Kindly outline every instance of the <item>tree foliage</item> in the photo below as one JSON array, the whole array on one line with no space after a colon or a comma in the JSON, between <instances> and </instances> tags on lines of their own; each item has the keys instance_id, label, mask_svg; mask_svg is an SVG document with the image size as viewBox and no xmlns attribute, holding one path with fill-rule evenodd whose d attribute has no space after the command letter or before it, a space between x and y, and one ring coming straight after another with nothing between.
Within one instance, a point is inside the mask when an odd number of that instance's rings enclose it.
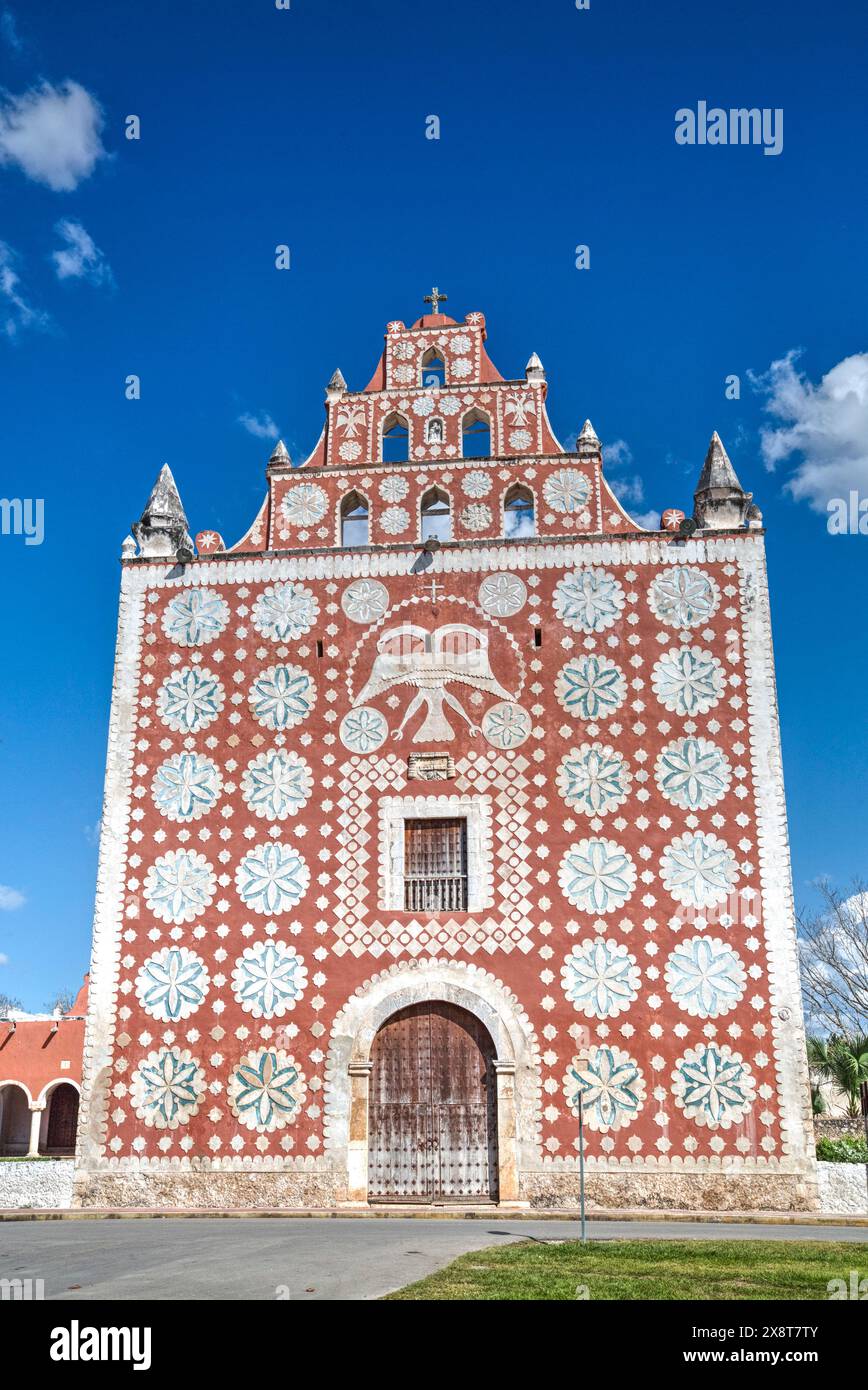
<instances>
[{"instance_id":1,"label":"tree foliage","mask_svg":"<svg viewBox=\"0 0 868 1390\"><path fill-rule=\"evenodd\" d=\"M809 1031L824 1037L842 1036L854 1039L868 1035L868 888L858 881L851 896L843 898L828 884L822 884L823 906L819 913L799 916L799 947L802 987Z\"/></svg>"},{"instance_id":2,"label":"tree foliage","mask_svg":"<svg viewBox=\"0 0 868 1390\"><path fill-rule=\"evenodd\" d=\"M46 1005L46 1010L51 1013L57 1010L62 1014L68 1013L74 1003L76 996L76 992L69 989L60 989L53 994Z\"/></svg>"}]
</instances>

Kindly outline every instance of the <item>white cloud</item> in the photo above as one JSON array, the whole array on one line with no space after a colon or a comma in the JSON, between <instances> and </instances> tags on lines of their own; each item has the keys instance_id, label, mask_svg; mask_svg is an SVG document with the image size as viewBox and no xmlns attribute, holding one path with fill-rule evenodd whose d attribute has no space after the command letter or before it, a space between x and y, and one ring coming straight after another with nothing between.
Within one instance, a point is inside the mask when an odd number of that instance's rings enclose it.
<instances>
[{"instance_id":1,"label":"white cloud","mask_svg":"<svg viewBox=\"0 0 868 1390\"><path fill-rule=\"evenodd\" d=\"M9 962L9 957L3 953L0 953L0 966L7 965Z\"/></svg>"},{"instance_id":2,"label":"white cloud","mask_svg":"<svg viewBox=\"0 0 868 1390\"><path fill-rule=\"evenodd\" d=\"M271 417L265 411L255 415L244 413L238 417L238 422L252 435L258 438L276 440L279 436L279 429Z\"/></svg>"},{"instance_id":3,"label":"white cloud","mask_svg":"<svg viewBox=\"0 0 868 1390\"><path fill-rule=\"evenodd\" d=\"M625 506L629 504L640 504L645 500L644 485L641 477L637 474L627 477L614 478L607 476L611 470L631 465L633 461L632 450L626 441L619 439L608 444L601 445L604 468L610 488L614 494Z\"/></svg>"},{"instance_id":4,"label":"white cloud","mask_svg":"<svg viewBox=\"0 0 868 1390\"><path fill-rule=\"evenodd\" d=\"M868 351L843 358L815 385L796 366L800 351L794 350L772 363L766 374L751 374L752 385L765 396L765 410L782 424L763 428L761 432L761 451L769 471L794 454L802 457L784 487L797 500L807 500L812 509L823 512L830 497L846 497L852 488L868 496Z\"/></svg>"},{"instance_id":5,"label":"white cloud","mask_svg":"<svg viewBox=\"0 0 868 1390\"><path fill-rule=\"evenodd\" d=\"M17 253L6 242L0 241L0 334L13 341L22 329L32 329L36 331L47 331L51 325L50 316L32 306L25 297L20 278L15 267L19 260Z\"/></svg>"},{"instance_id":6,"label":"white cloud","mask_svg":"<svg viewBox=\"0 0 868 1390\"><path fill-rule=\"evenodd\" d=\"M0 107L0 163L18 166L27 177L56 191L70 191L91 174L97 162L107 154L101 142L103 115L99 104L79 83L68 80L56 87L46 82L18 96L8 96Z\"/></svg>"},{"instance_id":7,"label":"white cloud","mask_svg":"<svg viewBox=\"0 0 868 1390\"><path fill-rule=\"evenodd\" d=\"M24 894L18 890L6 885L0 884L0 910L7 911L11 911L23 906L26 900Z\"/></svg>"},{"instance_id":8,"label":"white cloud","mask_svg":"<svg viewBox=\"0 0 868 1390\"><path fill-rule=\"evenodd\" d=\"M631 447L622 439L618 439L609 444L602 445L601 449L605 469L627 466L632 463L633 457Z\"/></svg>"},{"instance_id":9,"label":"white cloud","mask_svg":"<svg viewBox=\"0 0 868 1390\"><path fill-rule=\"evenodd\" d=\"M83 279L94 285L114 283L112 272L104 253L99 249L81 223L71 219L64 219L56 224L55 231L66 244L52 254L58 279Z\"/></svg>"},{"instance_id":10,"label":"white cloud","mask_svg":"<svg viewBox=\"0 0 868 1390\"><path fill-rule=\"evenodd\" d=\"M631 477L625 478L608 479L609 485L617 498L624 504L641 504L645 499L643 480L638 474Z\"/></svg>"},{"instance_id":11,"label":"white cloud","mask_svg":"<svg viewBox=\"0 0 868 1390\"><path fill-rule=\"evenodd\" d=\"M645 529L658 530L660 525L660 512L655 510L640 512L633 511L632 507L645 503L644 483L640 475L636 474L626 477L613 478L608 475L611 470L623 467L629 467L633 462L633 455L629 444L621 438L609 444L601 445L603 460L609 486L616 497L629 512L632 520Z\"/></svg>"},{"instance_id":12,"label":"white cloud","mask_svg":"<svg viewBox=\"0 0 868 1390\"><path fill-rule=\"evenodd\" d=\"M518 519L513 519L511 514L507 512L506 517L504 534L507 538L516 539L535 536L537 532L533 515L527 515L519 514Z\"/></svg>"}]
</instances>

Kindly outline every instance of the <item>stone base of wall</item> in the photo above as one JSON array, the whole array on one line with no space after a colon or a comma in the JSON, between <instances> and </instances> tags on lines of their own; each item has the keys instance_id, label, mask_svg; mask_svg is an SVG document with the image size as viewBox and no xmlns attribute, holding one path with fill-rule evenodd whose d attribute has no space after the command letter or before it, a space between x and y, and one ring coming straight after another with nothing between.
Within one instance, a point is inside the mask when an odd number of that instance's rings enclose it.
<instances>
[{"instance_id":1,"label":"stone base of wall","mask_svg":"<svg viewBox=\"0 0 868 1390\"><path fill-rule=\"evenodd\" d=\"M70 1207L72 1202L74 1159L25 1160L0 1160L0 1209L61 1209Z\"/></svg>"},{"instance_id":2,"label":"stone base of wall","mask_svg":"<svg viewBox=\"0 0 868 1390\"><path fill-rule=\"evenodd\" d=\"M781 1173L765 1174L739 1174L715 1171L688 1173L586 1173L585 1194L589 1207L601 1208L706 1211L814 1211L818 1206L816 1183L813 1176ZM576 1207L579 1201L579 1176L572 1173L548 1173L526 1172L521 1179L521 1195L534 1208Z\"/></svg>"},{"instance_id":3,"label":"stone base of wall","mask_svg":"<svg viewBox=\"0 0 868 1390\"><path fill-rule=\"evenodd\" d=\"M818 1184L820 1203L820 1210L832 1213L858 1215L868 1215L868 1165L828 1162L818 1162Z\"/></svg>"},{"instance_id":4,"label":"stone base of wall","mask_svg":"<svg viewBox=\"0 0 868 1390\"><path fill-rule=\"evenodd\" d=\"M217 1209L327 1208L338 1206L344 1195L346 1184L339 1184L336 1176L328 1173L292 1172L198 1172L181 1173L106 1173L76 1177L73 1205L79 1208L130 1208L161 1209L172 1208Z\"/></svg>"},{"instance_id":5,"label":"stone base of wall","mask_svg":"<svg viewBox=\"0 0 868 1390\"><path fill-rule=\"evenodd\" d=\"M186 1172L161 1173L103 1173L76 1177L73 1206L163 1209L173 1208L214 1209L332 1209L346 1206L347 1185L343 1174L323 1172ZM813 1211L820 1205L813 1176L790 1174L734 1174L721 1172L640 1174L590 1173L586 1176L586 1197L590 1208L708 1211ZM576 1173L524 1172L520 1184L520 1200L539 1210L578 1207L580 1182Z\"/></svg>"},{"instance_id":6,"label":"stone base of wall","mask_svg":"<svg viewBox=\"0 0 868 1390\"><path fill-rule=\"evenodd\" d=\"M865 1140L866 1136L866 1125L863 1117L839 1117L816 1115L812 1118L816 1139L824 1138L837 1139L849 1137Z\"/></svg>"}]
</instances>

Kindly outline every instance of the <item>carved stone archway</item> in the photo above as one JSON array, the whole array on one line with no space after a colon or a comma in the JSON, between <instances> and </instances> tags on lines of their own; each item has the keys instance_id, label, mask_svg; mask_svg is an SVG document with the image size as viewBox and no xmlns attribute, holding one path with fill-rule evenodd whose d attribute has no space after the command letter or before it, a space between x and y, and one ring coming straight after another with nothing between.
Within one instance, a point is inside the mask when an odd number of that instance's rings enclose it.
<instances>
[{"instance_id":1,"label":"carved stone archway","mask_svg":"<svg viewBox=\"0 0 868 1390\"><path fill-rule=\"evenodd\" d=\"M369 980L356 991L335 1020L327 1067L325 1104L327 1145L333 1164L347 1172L347 1202L358 1206L368 1203L368 1098L372 1043L380 1027L392 1014L411 1005L433 1000L452 1003L478 1017L490 1034L496 1047L497 1103L497 1138L500 1161L500 1203L514 1203L520 1200L520 1173L539 1159L540 1078L538 1048L530 1022L515 996L493 975L480 967L441 960L419 960L396 965Z\"/></svg>"}]
</instances>

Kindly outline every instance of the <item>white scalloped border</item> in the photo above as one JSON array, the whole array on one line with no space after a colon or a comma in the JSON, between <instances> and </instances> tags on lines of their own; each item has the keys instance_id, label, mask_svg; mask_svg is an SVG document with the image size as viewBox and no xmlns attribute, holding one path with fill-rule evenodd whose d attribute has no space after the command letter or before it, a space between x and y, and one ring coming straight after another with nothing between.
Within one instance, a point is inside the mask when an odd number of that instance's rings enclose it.
<instances>
[{"instance_id":1,"label":"white scalloped border","mask_svg":"<svg viewBox=\"0 0 868 1390\"><path fill-rule=\"evenodd\" d=\"M134 758L134 744L144 621L144 595L127 568L123 569L108 740L89 983L89 1001L82 1062L82 1090L75 1165L76 1178L97 1168L105 1149L114 1040L116 1029L117 994Z\"/></svg>"},{"instance_id":2,"label":"white scalloped border","mask_svg":"<svg viewBox=\"0 0 868 1390\"><path fill-rule=\"evenodd\" d=\"M764 542L758 535L740 565L741 608L753 792L755 807L764 936L767 954L770 1018L776 1071L782 1148L787 1166L816 1181L816 1165L797 945L771 621Z\"/></svg>"},{"instance_id":3,"label":"white scalloped border","mask_svg":"<svg viewBox=\"0 0 868 1390\"><path fill-rule=\"evenodd\" d=\"M677 542L658 539L566 542L541 536L535 545L492 541L436 551L425 575L580 568L597 565L661 565L740 561L763 540L757 533ZM204 584L271 582L279 580L350 579L408 575L417 556L415 548L348 554L318 553L232 559L225 556L209 557L185 566L182 573L176 574L171 563L159 565L133 560L123 566L131 592L155 586L166 589Z\"/></svg>"}]
</instances>

